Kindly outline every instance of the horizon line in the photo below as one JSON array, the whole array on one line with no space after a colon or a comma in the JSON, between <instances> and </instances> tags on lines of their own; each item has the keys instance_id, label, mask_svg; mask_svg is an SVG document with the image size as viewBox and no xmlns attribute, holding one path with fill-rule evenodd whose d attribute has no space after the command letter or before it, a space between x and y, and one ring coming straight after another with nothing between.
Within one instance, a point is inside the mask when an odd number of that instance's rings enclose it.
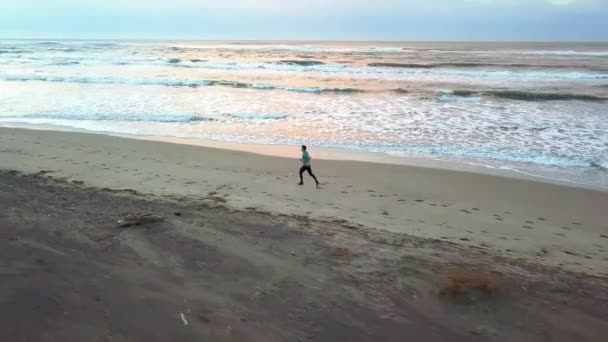
<instances>
[{"instance_id":1,"label":"horizon line","mask_svg":"<svg viewBox=\"0 0 608 342\"><path fill-rule=\"evenodd\" d=\"M581 40L386 40L382 39L372 40L342 39L251 39L236 39L232 38L226 39L182 38L92 38L82 38L34 37L23 38L11 37L4 37L0 36L0 40L70 40L74 41L91 40L137 41L189 41L246 42L290 42L294 43L305 42L318 42L322 43L335 42L343 42L362 43L371 42L394 43L582 43L593 43L608 44L608 41L592 40L587 41Z\"/></svg>"}]
</instances>

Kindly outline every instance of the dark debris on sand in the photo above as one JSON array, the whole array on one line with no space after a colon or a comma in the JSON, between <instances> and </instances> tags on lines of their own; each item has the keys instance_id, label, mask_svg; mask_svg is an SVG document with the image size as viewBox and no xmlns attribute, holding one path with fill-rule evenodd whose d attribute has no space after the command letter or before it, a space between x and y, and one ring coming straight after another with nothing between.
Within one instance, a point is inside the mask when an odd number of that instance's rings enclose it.
<instances>
[{"instance_id":1,"label":"dark debris on sand","mask_svg":"<svg viewBox=\"0 0 608 342\"><path fill-rule=\"evenodd\" d=\"M138 226L143 225L161 222L165 220L163 216L151 213L146 213L144 214L127 214L123 219L118 220L118 224L122 227ZM178 216L180 215L175 215Z\"/></svg>"}]
</instances>

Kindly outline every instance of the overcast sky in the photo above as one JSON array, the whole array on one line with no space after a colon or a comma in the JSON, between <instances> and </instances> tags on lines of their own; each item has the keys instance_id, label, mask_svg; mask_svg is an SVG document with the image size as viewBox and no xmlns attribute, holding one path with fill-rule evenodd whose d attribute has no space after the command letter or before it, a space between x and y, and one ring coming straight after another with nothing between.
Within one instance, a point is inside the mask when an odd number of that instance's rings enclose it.
<instances>
[{"instance_id":1,"label":"overcast sky","mask_svg":"<svg viewBox=\"0 0 608 342\"><path fill-rule=\"evenodd\" d=\"M586 41L608 41L608 0L0 0L0 38L140 38L163 39L258 39L371 40L433 40Z\"/></svg>"}]
</instances>

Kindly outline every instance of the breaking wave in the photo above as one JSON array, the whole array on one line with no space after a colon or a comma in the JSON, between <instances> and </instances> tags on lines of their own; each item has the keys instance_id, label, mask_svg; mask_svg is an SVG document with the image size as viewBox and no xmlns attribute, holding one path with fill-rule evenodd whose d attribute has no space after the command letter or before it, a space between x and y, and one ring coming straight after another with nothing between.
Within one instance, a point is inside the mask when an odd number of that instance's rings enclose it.
<instances>
[{"instance_id":1,"label":"breaking wave","mask_svg":"<svg viewBox=\"0 0 608 342\"><path fill-rule=\"evenodd\" d=\"M526 68L533 69L531 68L540 69L572 69L571 65L563 64L565 65L555 64L538 64L516 63L490 63L468 62L433 63L428 64L414 63L399 63L378 62L366 64L370 67L398 68L409 69L422 69L445 68L479 68L483 67L496 68ZM590 69L597 72L608 72L608 69L600 68L589 66L579 66L578 69Z\"/></svg>"},{"instance_id":2,"label":"breaking wave","mask_svg":"<svg viewBox=\"0 0 608 342\"><path fill-rule=\"evenodd\" d=\"M276 120L285 119L291 115L287 113L228 113L218 117L203 116L196 114L189 114L146 113L98 113L94 112L90 113L71 113L39 113L26 115L15 117L9 117L1 116L0 120L10 122L29 122L33 123L42 122L79 121L112 121L135 122L185 123L200 122L208 122L222 120L228 118L242 120Z\"/></svg>"},{"instance_id":3,"label":"breaking wave","mask_svg":"<svg viewBox=\"0 0 608 342\"><path fill-rule=\"evenodd\" d=\"M555 101L562 100L597 101L603 101L607 99L600 97L591 95L577 94L551 93L539 93L523 91L488 91L483 93L486 94L501 98L513 100L534 101Z\"/></svg>"},{"instance_id":4,"label":"breaking wave","mask_svg":"<svg viewBox=\"0 0 608 342\"><path fill-rule=\"evenodd\" d=\"M277 64L290 65L309 66L320 65L324 65L325 63L320 61L310 60L283 60L276 62Z\"/></svg>"},{"instance_id":5,"label":"breaking wave","mask_svg":"<svg viewBox=\"0 0 608 342\"><path fill-rule=\"evenodd\" d=\"M264 90L278 90L317 94L328 93L345 94L362 93L364 90L353 88L337 88L315 87L296 87L258 83L249 83L236 81L218 80L194 80L162 79L148 78L132 79L113 77L62 76L21 75L20 75L5 76L2 80L9 81L20 81L25 82L29 81L52 82L78 83L93 84L119 84L142 85L158 86L179 87L207 87L218 86L234 88L240 88Z\"/></svg>"},{"instance_id":6,"label":"breaking wave","mask_svg":"<svg viewBox=\"0 0 608 342\"><path fill-rule=\"evenodd\" d=\"M582 101L599 102L607 100L606 98L592 95L580 94L554 93L532 92L528 91L508 90L497 90L478 92L471 90L451 90L438 90L437 93L462 97L468 97L476 95L481 95L517 101L562 101L575 100Z\"/></svg>"},{"instance_id":7,"label":"breaking wave","mask_svg":"<svg viewBox=\"0 0 608 342\"><path fill-rule=\"evenodd\" d=\"M269 113L232 113L227 116L238 119L261 120L278 120L286 118L290 116L289 114L285 113L277 113L273 114Z\"/></svg>"},{"instance_id":8,"label":"breaking wave","mask_svg":"<svg viewBox=\"0 0 608 342\"><path fill-rule=\"evenodd\" d=\"M189 122L210 121L214 121L215 119L208 117L200 116L189 114L162 114L140 113L122 113L118 114L100 113L88 113L86 114L70 113L46 114L42 113L15 117L2 117L2 121L26 121L34 119L68 120L73 121L121 121L144 122L159 122L170 123Z\"/></svg>"},{"instance_id":9,"label":"breaking wave","mask_svg":"<svg viewBox=\"0 0 608 342\"><path fill-rule=\"evenodd\" d=\"M136 79L113 77L62 76L22 75L10 75L0 79L7 81L20 81L24 82L31 81L67 83L104 84L119 84L153 86L182 87L212 87L217 86L221 87L264 90L275 90L315 94L341 94L345 95L365 93L366 90L350 87L335 88L321 87L301 87L223 80L197 80L154 78L142 78ZM435 92L444 95L452 95L460 97L469 97L477 95L519 101L566 101L570 100L600 102L608 100L604 97L584 94L549 93L513 90L496 90L484 91L443 89ZM409 89L397 88L392 91L401 94L408 94L413 92Z\"/></svg>"}]
</instances>

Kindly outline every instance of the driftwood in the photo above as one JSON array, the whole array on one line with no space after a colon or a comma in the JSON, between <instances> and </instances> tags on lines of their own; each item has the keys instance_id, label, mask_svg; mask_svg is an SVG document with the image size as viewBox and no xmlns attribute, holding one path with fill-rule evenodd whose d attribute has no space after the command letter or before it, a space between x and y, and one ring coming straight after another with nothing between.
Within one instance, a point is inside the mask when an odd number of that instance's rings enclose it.
<instances>
[{"instance_id":1,"label":"driftwood","mask_svg":"<svg viewBox=\"0 0 608 342\"><path fill-rule=\"evenodd\" d=\"M160 222L164 221L164 217L156 214L147 213L145 214L130 214L119 220L118 222L121 227L126 227L143 225L153 223Z\"/></svg>"}]
</instances>

